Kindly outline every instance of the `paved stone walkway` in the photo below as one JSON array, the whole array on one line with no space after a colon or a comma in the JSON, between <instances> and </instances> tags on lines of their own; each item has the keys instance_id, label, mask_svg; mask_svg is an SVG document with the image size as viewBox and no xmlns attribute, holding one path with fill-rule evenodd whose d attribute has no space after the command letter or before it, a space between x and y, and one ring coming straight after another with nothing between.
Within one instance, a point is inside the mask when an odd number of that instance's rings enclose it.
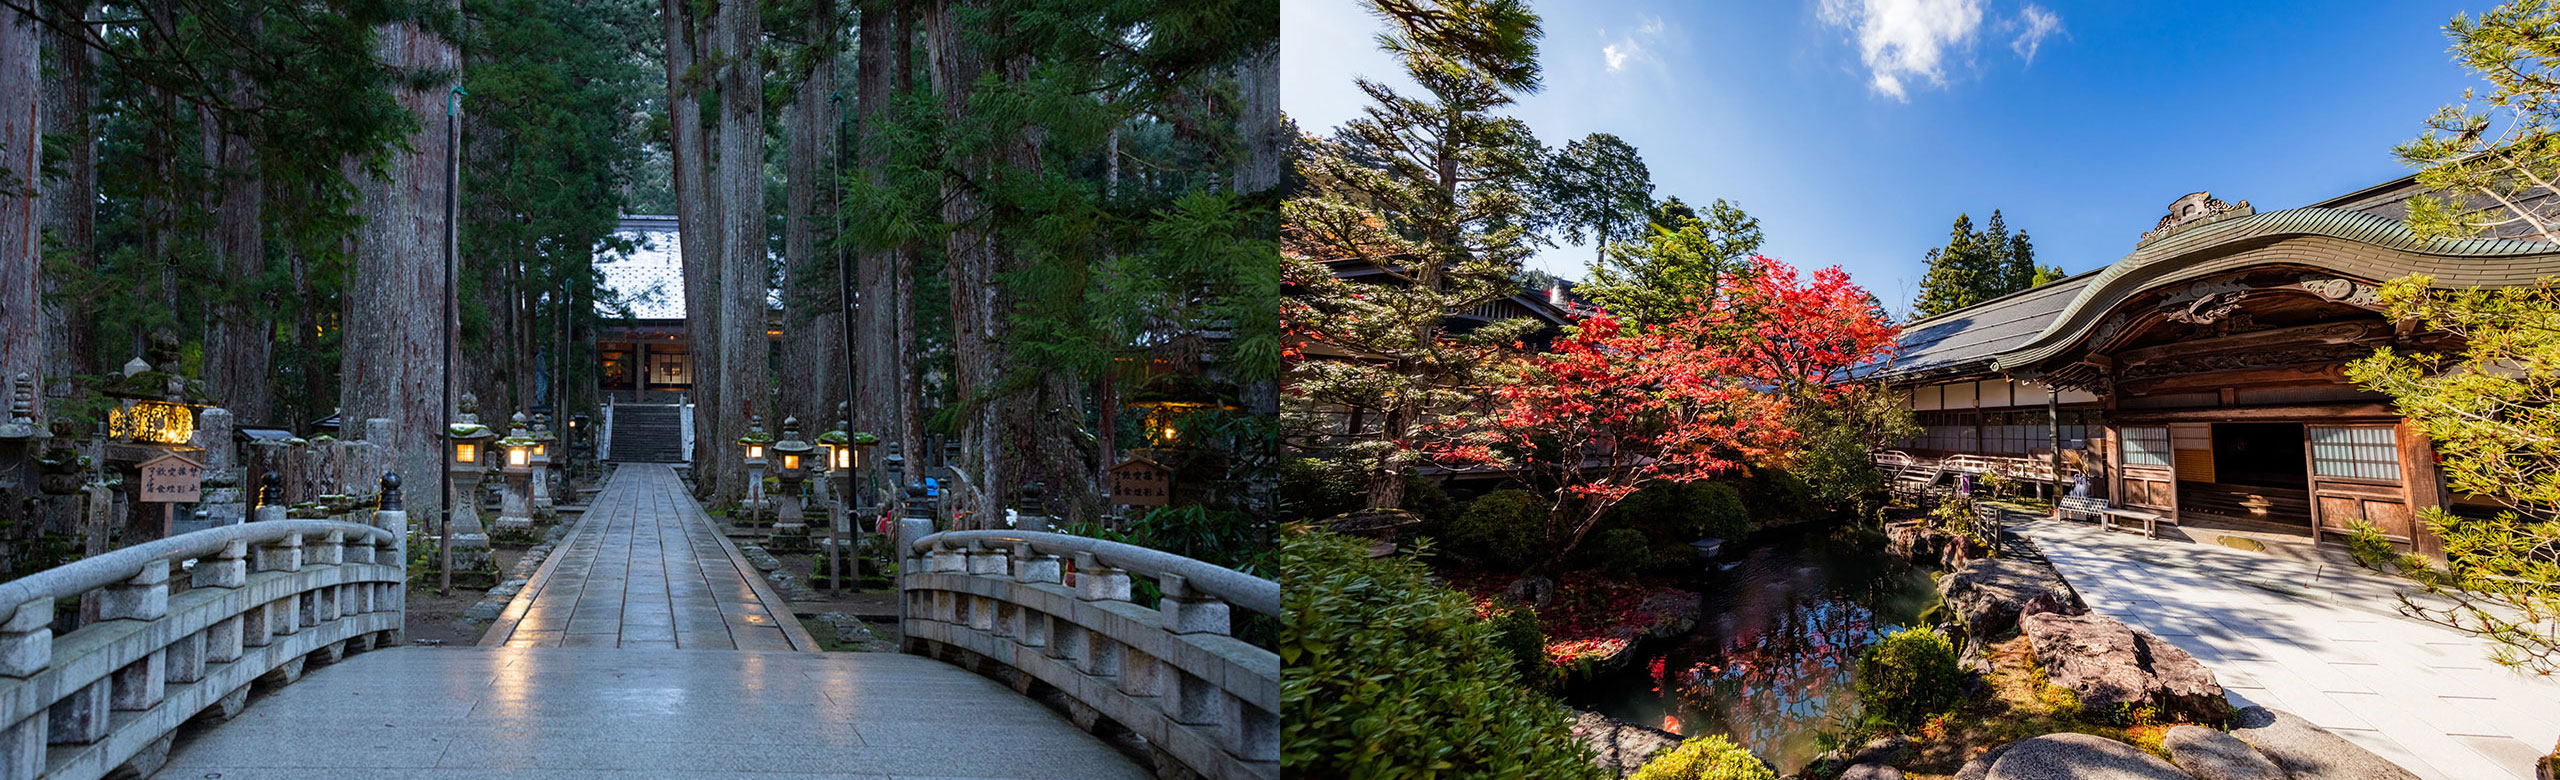
<instances>
[{"instance_id":1,"label":"paved stone walkway","mask_svg":"<svg viewBox=\"0 0 2560 780\"><path fill-rule=\"evenodd\" d=\"M485 647L611 647L639 649L817 650L817 646L777 595L716 530L667 464L620 463L565 541L501 614L479 643Z\"/></svg>"},{"instance_id":2,"label":"paved stone walkway","mask_svg":"<svg viewBox=\"0 0 2560 780\"><path fill-rule=\"evenodd\" d=\"M2142 539L2137 533L2102 533L2093 526L2047 520L2012 527L2040 548L2093 609L2149 630L2188 651L2214 671L2233 701L2290 711L2432 780L2530 779L2532 761L2549 752L2560 733L2560 682L2511 671L2489 660L2488 644L2452 630L2395 614L2394 581L2365 572L2207 545Z\"/></svg>"},{"instance_id":3,"label":"paved stone walkway","mask_svg":"<svg viewBox=\"0 0 2560 780\"><path fill-rule=\"evenodd\" d=\"M181 740L157 778L243 780L455 780L493 778L957 778L1142 780L1148 776L1122 755L1040 704L990 679L929 658L887 653L704 652L661 649L513 648L403 648L359 654L255 701L237 718Z\"/></svg>"}]
</instances>

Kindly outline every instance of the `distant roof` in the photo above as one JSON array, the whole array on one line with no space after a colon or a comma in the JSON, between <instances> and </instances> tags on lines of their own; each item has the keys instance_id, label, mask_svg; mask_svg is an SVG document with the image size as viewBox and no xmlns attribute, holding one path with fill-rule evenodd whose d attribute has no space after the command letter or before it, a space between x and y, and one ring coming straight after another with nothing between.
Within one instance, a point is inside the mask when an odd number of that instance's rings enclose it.
<instances>
[{"instance_id":1,"label":"distant roof","mask_svg":"<svg viewBox=\"0 0 2560 780\"><path fill-rule=\"evenodd\" d=\"M661 215L629 215L621 218L616 231L617 236L630 239L638 246L628 254L613 252L598 253L594 261L603 285L627 305L636 319L681 320L685 314L684 288L676 217ZM610 313L599 301L599 314Z\"/></svg>"},{"instance_id":2,"label":"distant roof","mask_svg":"<svg viewBox=\"0 0 2560 780\"><path fill-rule=\"evenodd\" d=\"M633 318L640 320L682 320L686 310L678 219L671 215L624 215L618 223L615 235L632 240L636 247L627 254L612 252L598 253L593 264L601 274L603 286L630 307ZM769 290L768 307L776 309L783 307L779 289ZM598 314L612 314L600 300Z\"/></svg>"}]
</instances>

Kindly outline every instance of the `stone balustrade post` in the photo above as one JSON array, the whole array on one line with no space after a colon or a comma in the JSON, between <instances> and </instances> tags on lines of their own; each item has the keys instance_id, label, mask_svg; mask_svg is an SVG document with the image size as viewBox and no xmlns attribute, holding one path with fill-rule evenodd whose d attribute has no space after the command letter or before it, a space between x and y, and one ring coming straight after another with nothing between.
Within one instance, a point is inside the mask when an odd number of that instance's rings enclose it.
<instances>
[{"instance_id":1,"label":"stone balustrade post","mask_svg":"<svg viewBox=\"0 0 2560 780\"><path fill-rule=\"evenodd\" d=\"M936 573L965 573L967 569L965 553L952 547L948 542L937 541L929 554L929 571Z\"/></svg>"},{"instance_id":2,"label":"stone balustrade post","mask_svg":"<svg viewBox=\"0 0 2560 780\"><path fill-rule=\"evenodd\" d=\"M1223 601L1188 585L1187 580L1180 575L1166 574L1158 578L1164 596L1160 602L1161 625L1173 634L1204 634L1227 635L1231 629L1230 606Z\"/></svg>"},{"instance_id":3,"label":"stone balustrade post","mask_svg":"<svg viewBox=\"0 0 2560 780\"><path fill-rule=\"evenodd\" d=\"M157 620L168 614L168 585L170 566L166 558L145 563L139 572L125 581L104 588L99 603L99 620L127 619L145 621Z\"/></svg>"},{"instance_id":4,"label":"stone balustrade post","mask_svg":"<svg viewBox=\"0 0 2560 780\"><path fill-rule=\"evenodd\" d=\"M1127 571L1102 564L1090 553L1079 553L1075 555L1076 585L1078 598L1085 601L1129 601L1131 597L1131 579Z\"/></svg>"},{"instance_id":5,"label":"stone balustrade post","mask_svg":"<svg viewBox=\"0 0 2560 780\"><path fill-rule=\"evenodd\" d=\"M378 540L369 534L362 538L347 544L344 554L344 563L368 564L377 563Z\"/></svg>"},{"instance_id":6,"label":"stone balustrade post","mask_svg":"<svg viewBox=\"0 0 2560 780\"><path fill-rule=\"evenodd\" d=\"M216 555L199 560L191 575L191 586L198 588L238 588L245 585L247 573L247 547L244 540L234 539L227 542L221 552Z\"/></svg>"},{"instance_id":7,"label":"stone balustrade post","mask_svg":"<svg viewBox=\"0 0 2560 780\"><path fill-rule=\"evenodd\" d=\"M345 540L343 531L330 530L319 543L306 548L306 563L314 565L342 565L345 561Z\"/></svg>"},{"instance_id":8,"label":"stone balustrade post","mask_svg":"<svg viewBox=\"0 0 2560 780\"><path fill-rule=\"evenodd\" d=\"M17 606L5 623L0 623L0 676L24 679L48 667L52 657L53 634L50 627L54 618L52 600L38 599Z\"/></svg>"},{"instance_id":9,"label":"stone balustrade post","mask_svg":"<svg viewBox=\"0 0 2560 780\"><path fill-rule=\"evenodd\" d=\"M1061 564L1057 556L1039 553L1028 543L1017 543L1014 547L1013 571L1015 581L1025 583L1043 583L1056 584L1062 582Z\"/></svg>"},{"instance_id":10,"label":"stone balustrade post","mask_svg":"<svg viewBox=\"0 0 2560 780\"><path fill-rule=\"evenodd\" d=\"M1008 576L1007 566L1010 556L1008 552L1001 552L988 548L981 543L973 543L967 555L967 574L1003 577Z\"/></svg>"},{"instance_id":11,"label":"stone balustrade post","mask_svg":"<svg viewBox=\"0 0 2560 780\"><path fill-rule=\"evenodd\" d=\"M299 533L293 533L276 542L260 545L256 556L256 570L262 572L280 571L287 572L299 571L303 563L303 536Z\"/></svg>"}]
</instances>

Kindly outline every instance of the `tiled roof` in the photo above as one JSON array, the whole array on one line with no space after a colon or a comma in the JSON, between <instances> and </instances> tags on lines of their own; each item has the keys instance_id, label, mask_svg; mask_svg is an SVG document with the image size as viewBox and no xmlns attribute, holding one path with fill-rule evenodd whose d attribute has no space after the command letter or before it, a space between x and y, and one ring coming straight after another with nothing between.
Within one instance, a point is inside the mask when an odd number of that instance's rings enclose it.
<instances>
[{"instance_id":1,"label":"tiled roof","mask_svg":"<svg viewBox=\"0 0 2560 780\"><path fill-rule=\"evenodd\" d=\"M676 217L659 215L627 215L621 219L615 235L632 241L636 248L627 254L613 252L599 253L593 261L602 278L603 287L629 308L633 318L643 320L682 320L686 314L681 253ZM768 306L779 310L782 304L779 290L769 290ZM598 302L598 314L609 316L615 314L604 300Z\"/></svg>"},{"instance_id":2,"label":"tiled roof","mask_svg":"<svg viewBox=\"0 0 2560 780\"><path fill-rule=\"evenodd\" d=\"M1994 356L2039 334L2097 273L2092 271L1972 306L1908 323L1902 327L1898 354L1889 372L1898 375L1965 371L1985 365Z\"/></svg>"}]
</instances>

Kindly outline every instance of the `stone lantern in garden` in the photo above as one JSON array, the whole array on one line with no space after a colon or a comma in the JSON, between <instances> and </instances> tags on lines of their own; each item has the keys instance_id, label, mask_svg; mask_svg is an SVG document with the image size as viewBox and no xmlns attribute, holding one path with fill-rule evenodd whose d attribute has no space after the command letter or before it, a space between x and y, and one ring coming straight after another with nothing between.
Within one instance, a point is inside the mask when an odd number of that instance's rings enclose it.
<instances>
[{"instance_id":1,"label":"stone lantern in garden","mask_svg":"<svg viewBox=\"0 0 2560 780\"><path fill-rule=\"evenodd\" d=\"M808 534L804 519L804 503L803 488L807 479L822 463L822 456L815 453L815 448L800 439L799 421L795 417L787 417L782 426L782 439L772 445L773 456L778 462L777 474L781 491L776 500L777 518L769 536L805 539Z\"/></svg>"},{"instance_id":2,"label":"stone lantern in garden","mask_svg":"<svg viewBox=\"0 0 2560 780\"><path fill-rule=\"evenodd\" d=\"M529 497L533 471L532 458L537 443L528 429L526 415L518 411L512 418L508 436L494 443L501 453L501 507L495 530L502 533L529 533L533 525Z\"/></svg>"},{"instance_id":3,"label":"stone lantern in garden","mask_svg":"<svg viewBox=\"0 0 2560 780\"><path fill-rule=\"evenodd\" d=\"M493 457L489 449L495 433L478 421L476 396L466 393L459 400L457 417L448 427L447 470L454 488L449 498L451 548L456 551L485 551L489 545L488 536L478 514L479 487Z\"/></svg>"},{"instance_id":4,"label":"stone lantern in garden","mask_svg":"<svg viewBox=\"0 0 2560 780\"><path fill-rule=\"evenodd\" d=\"M773 438L763 430L760 415L750 417L750 432L737 440L749 478L744 495L743 505L752 515L754 524L761 524L764 505L763 475L767 464L767 449Z\"/></svg>"},{"instance_id":5,"label":"stone lantern in garden","mask_svg":"<svg viewBox=\"0 0 2560 780\"><path fill-rule=\"evenodd\" d=\"M554 451L558 447L557 436L548 429L548 414L536 414L530 434L534 442L530 460L532 473L529 498L532 516L540 521L557 517L553 481L556 475L552 467Z\"/></svg>"}]
</instances>

